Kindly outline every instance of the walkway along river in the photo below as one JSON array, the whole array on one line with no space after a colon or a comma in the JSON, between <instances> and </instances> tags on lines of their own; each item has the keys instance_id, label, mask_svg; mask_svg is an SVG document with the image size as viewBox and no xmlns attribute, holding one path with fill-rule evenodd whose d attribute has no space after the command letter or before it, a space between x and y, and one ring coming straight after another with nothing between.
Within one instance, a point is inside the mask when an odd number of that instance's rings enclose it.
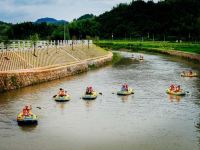
<instances>
[{"instance_id":1,"label":"walkway along river","mask_svg":"<svg viewBox=\"0 0 200 150\"><path fill-rule=\"evenodd\" d=\"M116 65L94 70L83 74L29 87L7 92L0 94L0 150L35 150L40 149L49 150L53 150L57 149L62 150L125 150L176 150L199 150L200 146L200 78L184 78L180 77L180 71L192 69L200 74L199 65L174 57L150 54L144 54L144 62L126 60ZM25 104L31 104L33 108L33 112L39 116L39 122L37 127L19 127L16 122L16 116ZM180 84L185 90L190 92L184 97L176 97L170 96L165 93L166 88L172 83ZM70 102L60 104L55 102L52 98L57 92L60 87L66 88L71 95L72 99ZM87 85L92 85L98 92L102 92L95 101L85 101L80 99ZM135 89L135 94L127 97L119 97L116 94L123 82L126 82ZM124 52L123 55L130 58L131 54ZM42 109L36 109L37 105Z\"/></svg>"}]
</instances>

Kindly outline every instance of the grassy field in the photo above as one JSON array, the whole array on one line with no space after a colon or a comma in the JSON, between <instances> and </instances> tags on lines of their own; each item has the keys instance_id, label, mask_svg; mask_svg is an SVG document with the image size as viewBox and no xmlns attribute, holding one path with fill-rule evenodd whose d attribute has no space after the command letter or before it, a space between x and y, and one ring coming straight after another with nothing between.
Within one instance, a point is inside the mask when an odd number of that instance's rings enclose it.
<instances>
[{"instance_id":1,"label":"grassy field","mask_svg":"<svg viewBox=\"0 0 200 150\"><path fill-rule=\"evenodd\" d=\"M137 51L142 50L155 50L153 49L162 50L174 50L187 52L192 53L200 54L200 44L198 43L193 43L187 42L189 43L184 42L180 43L170 42L152 41L143 41L145 42L137 41L118 41L104 40L100 40L102 41L97 41L95 44L101 47L108 48L116 50L121 49L129 49Z\"/></svg>"}]
</instances>

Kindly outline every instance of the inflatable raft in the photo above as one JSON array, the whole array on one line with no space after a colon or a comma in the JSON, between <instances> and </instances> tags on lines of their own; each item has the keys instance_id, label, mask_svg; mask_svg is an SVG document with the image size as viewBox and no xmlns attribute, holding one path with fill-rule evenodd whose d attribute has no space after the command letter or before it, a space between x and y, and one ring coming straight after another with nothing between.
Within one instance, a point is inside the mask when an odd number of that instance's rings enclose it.
<instances>
[{"instance_id":1,"label":"inflatable raft","mask_svg":"<svg viewBox=\"0 0 200 150\"><path fill-rule=\"evenodd\" d=\"M59 102L63 102L70 101L70 96L68 95L64 96L60 96L58 95L54 97L55 101Z\"/></svg>"},{"instance_id":2,"label":"inflatable raft","mask_svg":"<svg viewBox=\"0 0 200 150\"><path fill-rule=\"evenodd\" d=\"M22 111L21 113L19 113L17 117L17 121L19 125L31 125L39 123L38 122L37 116L31 112L30 112L28 116L23 115Z\"/></svg>"},{"instance_id":3,"label":"inflatable raft","mask_svg":"<svg viewBox=\"0 0 200 150\"><path fill-rule=\"evenodd\" d=\"M179 92L175 92L168 89L166 91L167 95L168 94L180 96L182 96L186 95L185 91L183 90L182 90Z\"/></svg>"},{"instance_id":4,"label":"inflatable raft","mask_svg":"<svg viewBox=\"0 0 200 150\"><path fill-rule=\"evenodd\" d=\"M97 94L94 90L94 92L91 93L93 94L85 94L83 97L82 95L82 99L87 100L93 100L97 98Z\"/></svg>"},{"instance_id":5,"label":"inflatable raft","mask_svg":"<svg viewBox=\"0 0 200 150\"><path fill-rule=\"evenodd\" d=\"M117 95L129 95L134 94L134 93L133 89L129 88L128 87L128 91L122 91L122 90L117 92Z\"/></svg>"},{"instance_id":6,"label":"inflatable raft","mask_svg":"<svg viewBox=\"0 0 200 150\"><path fill-rule=\"evenodd\" d=\"M181 73L181 77L197 77L199 75L196 73L191 73L193 74L187 73Z\"/></svg>"}]
</instances>

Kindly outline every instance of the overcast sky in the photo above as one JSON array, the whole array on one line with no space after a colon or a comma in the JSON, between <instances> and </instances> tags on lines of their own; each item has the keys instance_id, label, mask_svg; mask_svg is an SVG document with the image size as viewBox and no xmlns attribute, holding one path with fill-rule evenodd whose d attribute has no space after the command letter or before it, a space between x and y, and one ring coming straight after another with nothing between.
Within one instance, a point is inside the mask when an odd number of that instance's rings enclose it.
<instances>
[{"instance_id":1,"label":"overcast sky","mask_svg":"<svg viewBox=\"0 0 200 150\"><path fill-rule=\"evenodd\" d=\"M110 10L115 6L120 3L129 3L133 0L0 0L0 21L8 22L13 23L28 21L34 21L38 19L39 18L47 17L51 17L57 19L63 19L68 21L72 21L75 18L77 18L84 14L88 13L92 13L96 15L98 15L106 11ZM155 2L158 0L154 0Z\"/></svg>"}]
</instances>

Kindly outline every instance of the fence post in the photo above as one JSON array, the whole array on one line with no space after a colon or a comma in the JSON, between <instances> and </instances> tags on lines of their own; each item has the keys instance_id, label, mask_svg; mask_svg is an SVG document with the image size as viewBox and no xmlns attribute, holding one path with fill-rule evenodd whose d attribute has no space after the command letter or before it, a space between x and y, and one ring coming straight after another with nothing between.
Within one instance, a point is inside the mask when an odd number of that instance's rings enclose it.
<instances>
[{"instance_id":1,"label":"fence post","mask_svg":"<svg viewBox=\"0 0 200 150\"><path fill-rule=\"evenodd\" d=\"M2 52L2 43L0 43L0 49Z\"/></svg>"},{"instance_id":2,"label":"fence post","mask_svg":"<svg viewBox=\"0 0 200 150\"><path fill-rule=\"evenodd\" d=\"M4 50L4 43L2 41L2 53Z\"/></svg>"},{"instance_id":3,"label":"fence post","mask_svg":"<svg viewBox=\"0 0 200 150\"><path fill-rule=\"evenodd\" d=\"M20 41L18 41L18 50L20 50Z\"/></svg>"},{"instance_id":4,"label":"fence post","mask_svg":"<svg viewBox=\"0 0 200 150\"><path fill-rule=\"evenodd\" d=\"M56 45L56 41L54 39L53 44L55 48Z\"/></svg>"},{"instance_id":5,"label":"fence post","mask_svg":"<svg viewBox=\"0 0 200 150\"><path fill-rule=\"evenodd\" d=\"M22 41L22 47L24 51L25 49L25 41Z\"/></svg>"},{"instance_id":6,"label":"fence post","mask_svg":"<svg viewBox=\"0 0 200 150\"><path fill-rule=\"evenodd\" d=\"M57 45L59 48L59 40L57 40Z\"/></svg>"},{"instance_id":7,"label":"fence post","mask_svg":"<svg viewBox=\"0 0 200 150\"><path fill-rule=\"evenodd\" d=\"M15 49L15 42L12 42L12 48L14 52Z\"/></svg>"}]
</instances>

